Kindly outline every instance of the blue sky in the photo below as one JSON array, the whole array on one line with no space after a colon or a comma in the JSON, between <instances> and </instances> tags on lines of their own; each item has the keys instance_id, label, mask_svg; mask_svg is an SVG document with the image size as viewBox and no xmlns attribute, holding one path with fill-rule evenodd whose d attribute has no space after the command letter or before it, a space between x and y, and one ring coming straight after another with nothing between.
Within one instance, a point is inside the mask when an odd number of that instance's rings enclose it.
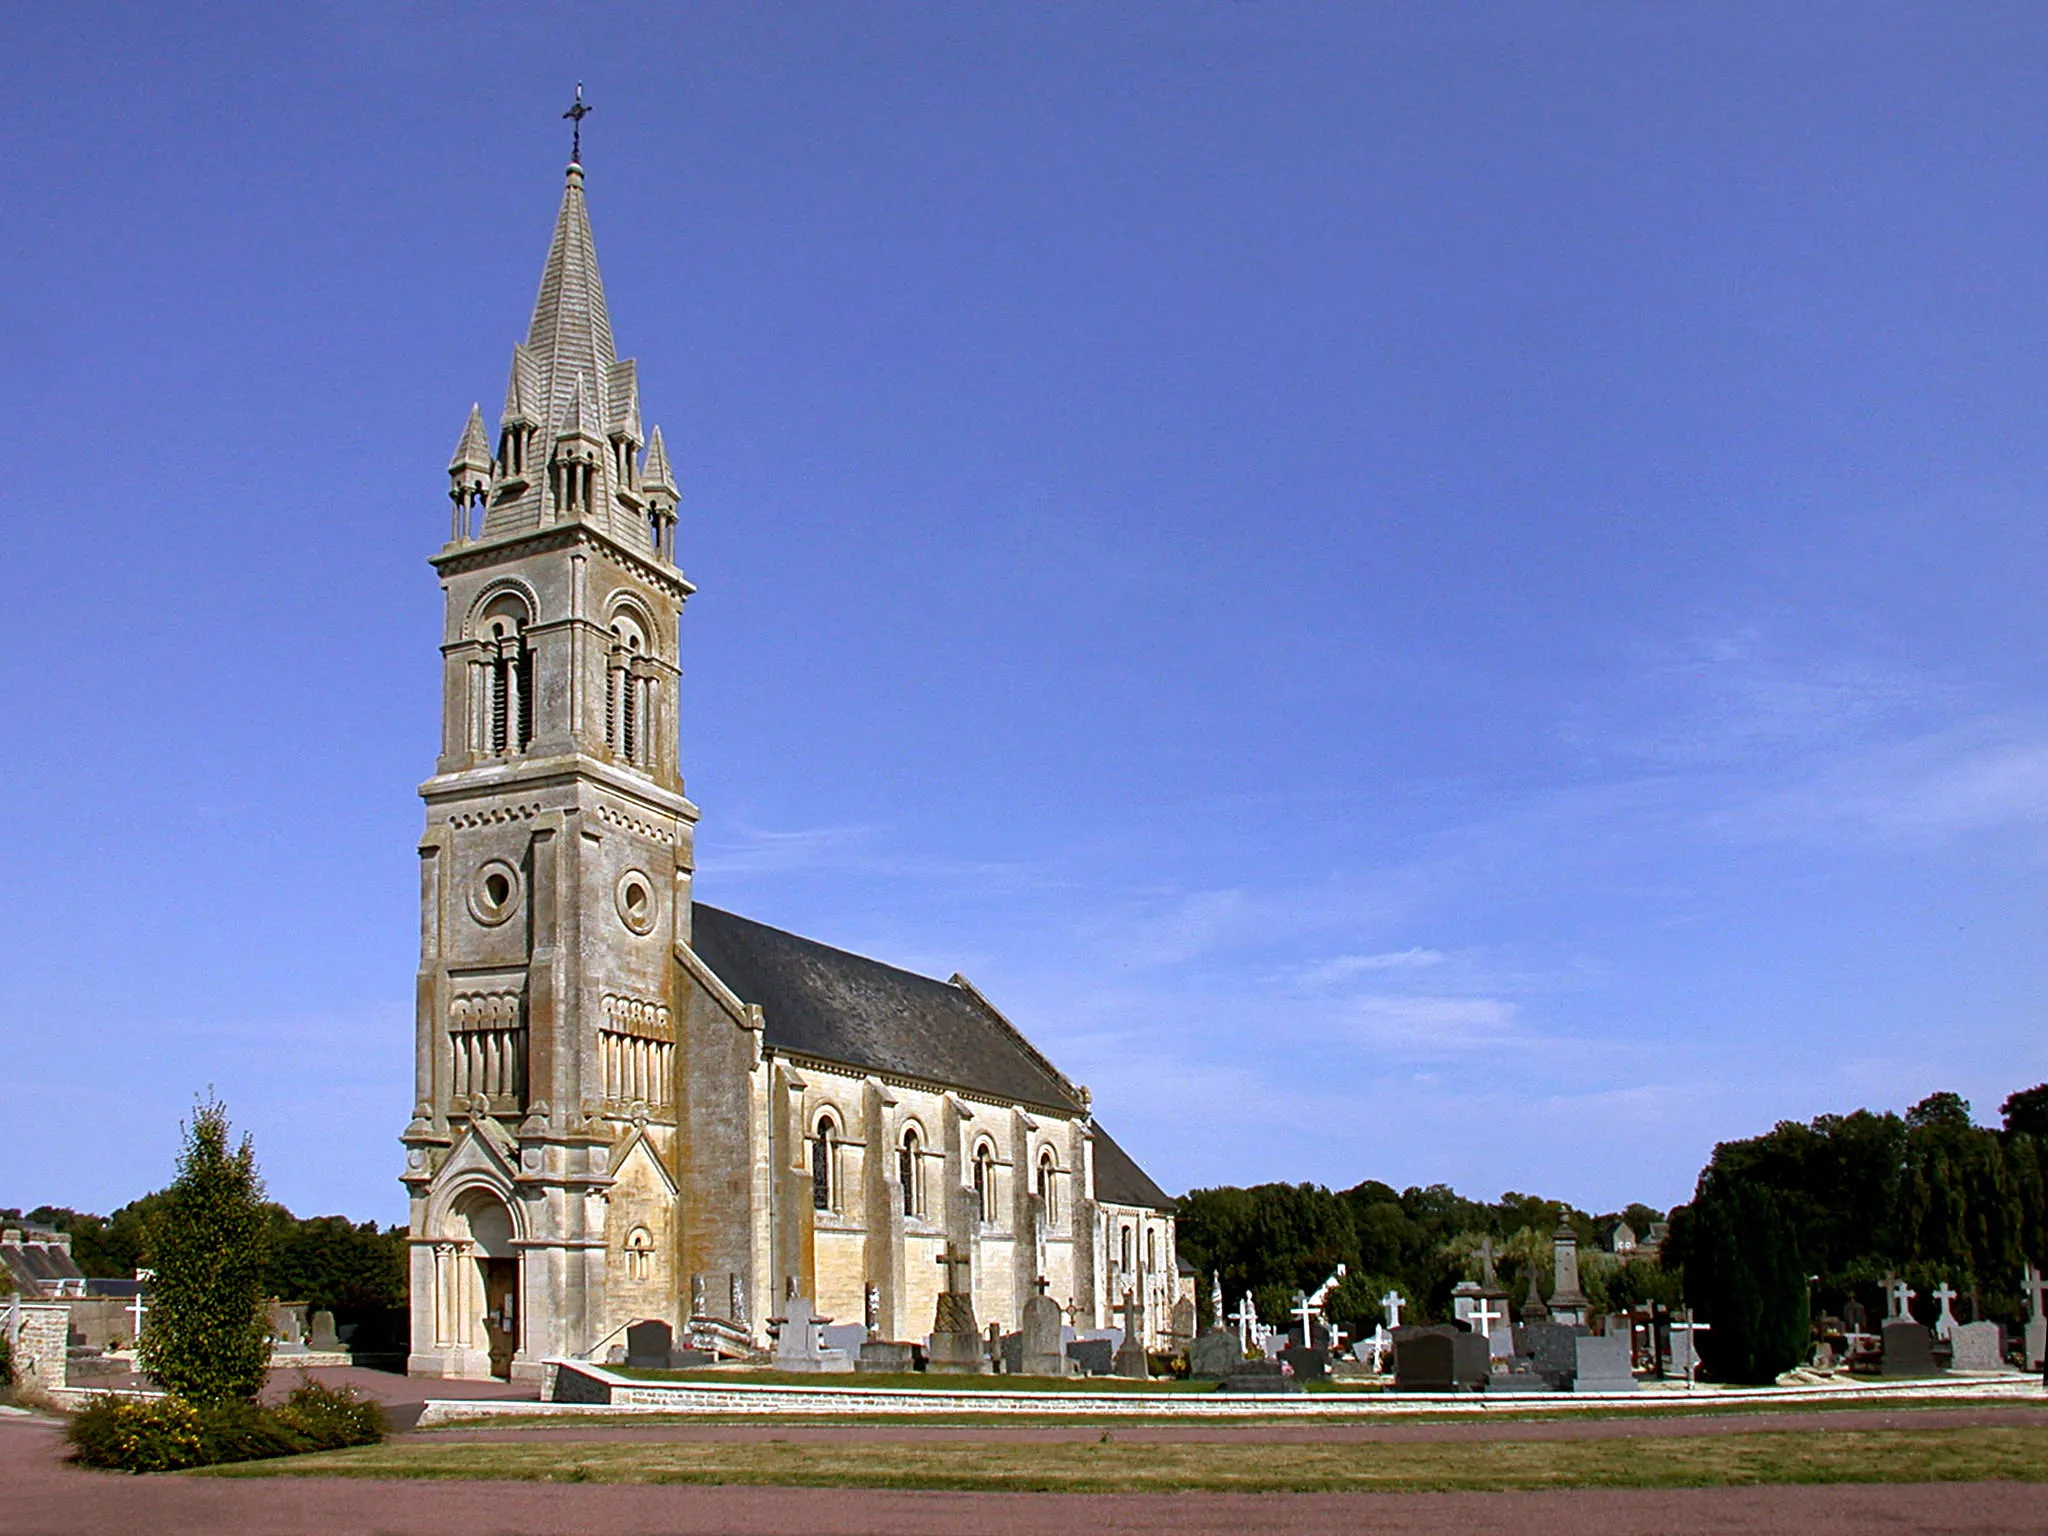
<instances>
[{"instance_id":1,"label":"blue sky","mask_svg":"<svg viewBox=\"0 0 2048 1536\"><path fill-rule=\"evenodd\" d=\"M587 82L589 199L617 332L684 485L684 772L702 810L700 897L913 968L969 974L1075 1077L1167 1188L1276 1178L1536 1190L1595 1208L1682 1200L1712 1144L1790 1118L1961 1090L1979 1110L2048 1075L2042 885L2048 847L2048 266L2048 12L2038 7L1189 4L1166 6L82 6L9 12L0 390L14 435L5 481L0 836L8 963L0 967L0 1203L109 1207L165 1180L192 1093L215 1085L294 1209L402 1218L397 1137L409 1109L418 799L434 751L444 464L472 399L494 412L531 302L561 181L569 88Z\"/></svg>"}]
</instances>

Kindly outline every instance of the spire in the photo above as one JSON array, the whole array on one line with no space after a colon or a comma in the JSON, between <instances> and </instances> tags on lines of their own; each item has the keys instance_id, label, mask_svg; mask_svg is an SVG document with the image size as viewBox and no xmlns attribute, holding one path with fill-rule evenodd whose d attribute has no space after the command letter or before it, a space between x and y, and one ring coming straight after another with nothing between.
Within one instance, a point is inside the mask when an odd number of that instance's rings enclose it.
<instances>
[{"instance_id":1,"label":"spire","mask_svg":"<svg viewBox=\"0 0 2048 1536\"><path fill-rule=\"evenodd\" d=\"M660 426L655 426L646 453L641 479L644 491L651 496L664 491L672 504L677 496Z\"/></svg>"},{"instance_id":2,"label":"spire","mask_svg":"<svg viewBox=\"0 0 2048 1536\"><path fill-rule=\"evenodd\" d=\"M493 462L479 404L473 404L464 429L448 468L450 476L458 476L467 471L487 476L491 472Z\"/></svg>"},{"instance_id":3,"label":"spire","mask_svg":"<svg viewBox=\"0 0 2048 1536\"><path fill-rule=\"evenodd\" d=\"M535 367L539 397L526 402L544 421L557 420L579 374L593 380L605 378L617 359L584 197L582 167L573 163L567 168L566 183L525 345Z\"/></svg>"}]
</instances>

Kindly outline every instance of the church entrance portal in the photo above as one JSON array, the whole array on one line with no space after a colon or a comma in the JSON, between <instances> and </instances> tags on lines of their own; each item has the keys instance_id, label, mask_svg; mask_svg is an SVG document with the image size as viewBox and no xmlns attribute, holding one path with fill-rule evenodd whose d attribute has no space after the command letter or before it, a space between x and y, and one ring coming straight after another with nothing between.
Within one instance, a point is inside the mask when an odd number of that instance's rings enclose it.
<instances>
[{"instance_id":1,"label":"church entrance portal","mask_svg":"<svg viewBox=\"0 0 2048 1536\"><path fill-rule=\"evenodd\" d=\"M479 1261L483 1270L486 1312L483 1320L488 1347L490 1374L495 1377L508 1380L513 1356L518 1347L518 1307L515 1299L518 1286L518 1259L484 1258Z\"/></svg>"}]
</instances>

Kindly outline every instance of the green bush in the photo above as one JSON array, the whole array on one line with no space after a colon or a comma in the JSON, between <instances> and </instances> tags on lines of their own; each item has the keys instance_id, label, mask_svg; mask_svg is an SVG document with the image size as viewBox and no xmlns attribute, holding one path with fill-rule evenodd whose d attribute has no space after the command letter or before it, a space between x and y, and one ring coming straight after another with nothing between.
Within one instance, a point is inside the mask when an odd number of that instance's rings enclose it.
<instances>
[{"instance_id":1,"label":"green bush","mask_svg":"<svg viewBox=\"0 0 2048 1536\"><path fill-rule=\"evenodd\" d=\"M385 1433L378 1408L346 1389L337 1390L306 1381L275 1408L232 1399L196 1407L175 1397L134 1401L107 1395L94 1397L72 1419L67 1431L73 1462L87 1466L140 1473L269 1458L376 1443Z\"/></svg>"},{"instance_id":2,"label":"green bush","mask_svg":"<svg viewBox=\"0 0 2048 1536\"><path fill-rule=\"evenodd\" d=\"M14 1383L14 1373L10 1342L4 1333L0 1333L0 1388L11 1387Z\"/></svg>"}]
</instances>

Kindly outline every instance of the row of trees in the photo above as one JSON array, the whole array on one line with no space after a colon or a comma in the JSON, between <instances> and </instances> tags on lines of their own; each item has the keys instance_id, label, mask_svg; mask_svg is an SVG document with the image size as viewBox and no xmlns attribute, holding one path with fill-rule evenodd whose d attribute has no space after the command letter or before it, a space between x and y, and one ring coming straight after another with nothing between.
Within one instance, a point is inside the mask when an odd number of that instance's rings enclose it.
<instances>
[{"instance_id":1,"label":"row of trees","mask_svg":"<svg viewBox=\"0 0 2048 1536\"><path fill-rule=\"evenodd\" d=\"M1780 1124L1764 1136L1718 1145L1690 1204L1672 1212L1669 1233L1655 1261L1603 1253L1597 1243L1617 1218L1644 1236L1663 1213L1642 1204L1597 1217L1558 1201L1511 1192L1492 1204L1469 1200L1443 1185L1396 1190L1375 1180L1336 1192L1314 1184L1204 1188L1184 1196L1178 1206L1181 1253L1205 1277L1219 1271L1230 1303L1250 1290L1263 1317L1282 1320L1296 1292L1314 1290L1342 1263L1349 1273L1328 1303L1332 1319L1356 1331L1381 1321L1379 1297L1392 1287L1410 1300L1409 1319L1447 1317L1453 1285L1479 1275L1481 1244L1491 1240L1499 1282L1518 1300L1533 1270L1548 1295L1554 1230L1568 1224L1580 1242L1582 1287L1596 1311L1650 1301L1692 1306L1711 1327L1700 1341L1705 1362L1719 1380L1766 1381L1807 1358L1814 1307L1838 1315L1852 1295L1881 1317L1883 1277L1897 1274L1926 1297L1943 1281L1968 1298L1966 1314L2018 1322L2024 1264L2048 1269L2048 1083L2008 1097L2000 1130L1975 1125L1965 1099L1937 1092L1902 1115L1865 1112Z\"/></svg>"},{"instance_id":2,"label":"row of trees","mask_svg":"<svg viewBox=\"0 0 2048 1536\"><path fill-rule=\"evenodd\" d=\"M1493 1204L1469 1200L1442 1184L1397 1191L1371 1179L1342 1192L1311 1184L1212 1188L1191 1192L1178 1203L1179 1250L1204 1278L1216 1271L1232 1305L1249 1290L1262 1316L1283 1321L1297 1291L1314 1291L1343 1263L1348 1274L1327 1303L1332 1319L1355 1332L1383 1320L1380 1299L1390 1288L1410 1299L1407 1320L1448 1315L1453 1285L1480 1274L1482 1245L1491 1242L1498 1280L1519 1297L1532 1270L1547 1292L1554 1231L1569 1225L1580 1243L1582 1285L1597 1304L1624 1305L1650 1297L1676 1298L1676 1283L1655 1265L1600 1252L1598 1240L1618 1220L1645 1236L1664 1213L1636 1203L1621 1211L1595 1216L1562 1202L1509 1191Z\"/></svg>"},{"instance_id":3,"label":"row of trees","mask_svg":"<svg viewBox=\"0 0 2048 1536\"><path fill-rule=\"evenodd\" d=\"M1702 1341L1702 1357L1722 1380L1766 1381L1805 1359L1814 1307L1839 1316L1852 1296L1874 1316L1883 1316L1882 1281L1896 1274L1921 1293L1925 1321L1933 1316L1928 1293L1944 1282L1968 1299L1966 1314L2017 1323L2022 1315L2021 1277L2026 1263L2048 1269L2048 1083L2007 1098L2000 1130L1976 1126L1968 1103L1953 1093L1936 1093L1901 1115L1864 1112L1780 1124L1763 1136L1718 1145L1689 1205L1674 1213L1664 1263L1683 1274L1686 1297L1713 1329Z\"/></svg>"}]
</instances>

